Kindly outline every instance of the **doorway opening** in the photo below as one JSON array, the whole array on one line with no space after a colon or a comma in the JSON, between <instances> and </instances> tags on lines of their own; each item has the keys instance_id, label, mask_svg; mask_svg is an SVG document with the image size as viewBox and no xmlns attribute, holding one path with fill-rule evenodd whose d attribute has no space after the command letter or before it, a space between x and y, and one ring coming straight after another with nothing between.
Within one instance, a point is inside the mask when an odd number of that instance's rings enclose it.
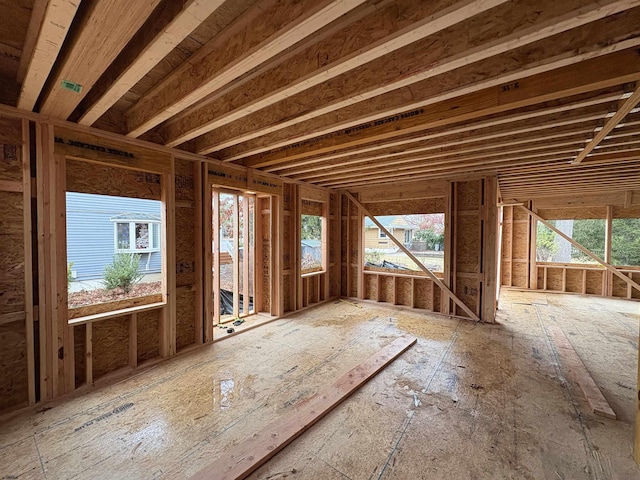
<instances>
[{"instance_id":1,"label":"doorway opening","mask_svg":"<svg viewBox=\"0 0 640 480\"><path fill-rule=\"evenodd\" d=\"M255 195L244 192L214 188L212 192L212 241L213 263L212 273L213 277L213 324L221 324L230 322L255 313L254 299L255 285L255 210L256 200Z\"/></svg>"}]
</instances>

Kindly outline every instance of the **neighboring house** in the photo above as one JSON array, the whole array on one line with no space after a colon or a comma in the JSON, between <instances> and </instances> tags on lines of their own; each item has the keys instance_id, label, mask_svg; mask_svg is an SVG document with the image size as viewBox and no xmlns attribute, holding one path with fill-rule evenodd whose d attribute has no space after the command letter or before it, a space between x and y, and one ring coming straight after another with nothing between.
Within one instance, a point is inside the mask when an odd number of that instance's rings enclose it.
<instances>
[{"instance_id":1,"label":"neighboring house","mask_svg":"<svg viewBox=\"0 0 640 480\"><path fill-rule=\"evenodd\" d=\"M305 239L301 239L301 254L302 258L309 256L319 262L323 261L322 260L321 245L321 240Z\"/></svg>"},{"instance_id":2,"label":"neighboring house","mask_svg":"<svg viewBox=\"0 0 640 480\"><path fill-rule=\"evenodd\" d=\"M417 227L407 223L403 216L376 216L376 220L382 224L393 236L403 244L408 247L412 240L413 234ZM365 217L365 249L396 250L398 247L383 231L378 228L370 218Z\"/></svg>"},{"instance_id":3,"label":"neighboring house","mask_svg":"<svg viewBox=\"0 0 640 480\"><path fill-rule=\"evenodd\" d=\"M115 253L137 253L141 255L139 271L148 274L161 272L161 253L160 249L161 229L161 201L67 192L66 197L67 227L67 263L73 263L71 270L73 279L79 281L102 279L105 266L112 263Z\"/></svg>"}]
</instances>

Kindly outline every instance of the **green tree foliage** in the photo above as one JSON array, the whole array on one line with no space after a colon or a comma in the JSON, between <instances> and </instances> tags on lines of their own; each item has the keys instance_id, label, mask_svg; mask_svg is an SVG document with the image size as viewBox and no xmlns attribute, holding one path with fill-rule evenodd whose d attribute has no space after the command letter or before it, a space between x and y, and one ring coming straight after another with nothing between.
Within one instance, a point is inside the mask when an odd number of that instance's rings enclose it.
<instances>
[{"instance_id":1,"label":"green tree foliage","mask_svg":"<svg viewBox=\"0 0 640 480\"><path fill-rule=\"evenodd\" d=\"M301 240L321 240L322 236L321 228L321 217L314 215L307 215L303 214L301 217Z\"/></svg>"},{"instance_id":2,"label":"green tree foliage","mask_svg":"<svg viewBox=\"0 0 640 480\"><path fill-rule=\"evenodd\" d=\"M605 230L605 220L601 219L591 219L587 220L575 220L573 230L573 239L590 251L601 258L605 257L604 256ZM591 258L579 251L572 254L572 259L580 261L592 262Z\"/></svg>"},{"instance_id":3,"label":"green tree foliage","mask_svg":"<svg viewBox=\"0 0 640 480\"><path fill-rule=\"evenodd\" d=\"M614 219L612 227L612 263L616 265L629 266L636 266L640 265L640 219L636 218L628 218L624 219Z\"/></svg>"},{"instance_id":4,"label":"green tree foliage","mask_svg":"<svg viewBox=\"0 0 640 480\"><path fill-rule=\"evenodd\" d=\"M538 223L537 227L536 250L536 257L538 261L552 261L553 255L558 251L558 246L555 240L555 233L545 225Z\"/></svg>"},{"instance_id":5,"label":"green tree foliage","mask_svg":"<svg viewBox=\"0 0 640 480\"><path fill-rule=\"evenodd\" d=\"M428 250L435 250L436 245L442 245L444 242L444 233L438 233L433 229L422 229L415 232L413 239L419 242L425 242Z\"/></svg>"},{"instance_id":6,"label":"green tree foliage","mask_svg":"<svg viewBox=\"0 0 640 480\"><path fill-rule=\"evenodd\" d=\"M129 293L133 285L139 282L142 278L143 274L139 273L138 269L140 258L140 254L131 254L122 253L114 255L113 264L105 266L103 284L107 290L112 290L120 287L125 293Z\"/></svg>"}]
</instances>

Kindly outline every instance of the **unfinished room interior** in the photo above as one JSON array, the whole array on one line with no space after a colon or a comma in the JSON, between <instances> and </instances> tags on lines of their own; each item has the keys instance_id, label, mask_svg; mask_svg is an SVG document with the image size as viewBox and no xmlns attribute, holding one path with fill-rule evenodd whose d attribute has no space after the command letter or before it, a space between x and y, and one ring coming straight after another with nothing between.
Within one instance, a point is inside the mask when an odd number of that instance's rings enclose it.
<instances>
[{"instance_id":1,"label":"unfinished room interior","mask_svg":"<svg viewBox=\"0 0 640 480\"><path fill-rule=\"evenodd\" d=\"M433 479L640 480L640 397L638 367L640 300L640 0L0 0L0 479Z\"/></svg>"}]
</instances>

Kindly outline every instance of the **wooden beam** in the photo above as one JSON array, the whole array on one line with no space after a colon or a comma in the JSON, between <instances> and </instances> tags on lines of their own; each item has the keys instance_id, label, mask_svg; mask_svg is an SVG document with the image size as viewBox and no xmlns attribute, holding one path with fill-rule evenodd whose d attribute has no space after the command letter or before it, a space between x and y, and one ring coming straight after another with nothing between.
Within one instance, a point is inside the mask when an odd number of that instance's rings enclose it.
<instances>
[{"instance_id":1,"label":"wooden beam","mask_svg":"<svg viewBox=\"0 0 640 480\"><path fill-rule=\"evenodd\" d=\"M594 137L576 157L572 163L575 164L580 164L620 123L640 101L640 85L608 121L600 131L596 133Z\"/></svg>"},{"instance_id":2,"label":"wooden beam","mask_svg":"<svg viewBox=\"0 0 640 480\"><path fill-rule=\"evenodd\" d=\"M608 103L616 101L623 94L621 89L615 91L607 92L600 95L568 100L562 99L553 103L543 104L534 108L530 107L505 115L496 116L488 119L470 122L457 126L450 126L430 130L425 134L411 135L404 138L383 140L373 144L320 155L309 158L295 160L291 165L280 165L268 166L263 169L270 172L284 171L288 174L293 173L288 168L316 164L323 165L328 163L331 167L344 161L345 157L357 159L371 152L388 149L404 150L404 146L444 138L458 139L462 141L474 136L484 129L496 136L500 136L504 133L510 132L514 134L539 131L549 127L557 127L601 119L609 113Z\"/></svg>"},{"instance_id":3,"label":"wooden beam","mask_svg":"<svg viewBox=\"0 0 640 480\"><path fill-rule=\"evenodd\" d=\"M233 154L225 160L239 160L242 165L256 168L283 163L345 148L359 146L378 141L478 118L569 96L583 93L640 79L640 58L634 48L586 60L560 68L553 68L584 57L559 60L546 65L550 70L535 75L533 70L518 71L506 76L502 75L492 81L498 83L509 80L517 83L518 88L508 88L508 83L479 89L487 83L472 84L468 89L464 89L432 97L434 104L424 98L403 106L414 108L401 115L390 117L392 121L380 121L380 112L376 120L343 130L337 125L304 136ZM308 137L315 140L311 142L291 145L291 142L303 140ZM444 95L449 96L450 100L439 101ZM606 50L601 49L594 53L604 54Z\"/></svg>"},{"instance_id":4,"label":"wooden beam","mask_svg":"<svg viewBox=\"0 0 640 480\"><path fill-rule=\"evenodd\" d=\"M171 20L159 30L153 39L139 52L137 56L92 106L79 118L78 123L85 125L91 125L122 97L126 93L195 29L205 20L222 4L223 0L189 0L178 2L169 2L168 8L179 8L178 12L170 11L170 15L176 13Z\"/></svg>"},{"instance_id":5,"label":"wooden beam","mask_svg":"<svg viewBox=\"0 0 640 480\"><path fill-rule=\"evenodd\" d=\"M616 415L573 347L564 333L558 326L552 325L548 328L557 350L565 366L571 371L575 379L581 388L591 408L593 413L613 419L617 419Z\"/></svg>"},{"instance_id":6,"label":"wooden beam","mask_svg":"<svg viewBox=\"0 0 640 480\"><path fill-rule=\"evenodd\" d=\"M192 476L192 480L214 479L219 480L239 480L244 479L311 427L398 357L416 343L417 339L404 336L397 339L368 359L339 377L336 381L302 403L283 419L278 419L229 450L221 457Z\"/></svg>"},{"instance_id":7,"label":"wooden beam","mask_svg":"<svg viewBox=\"0 0 640 480\"><path fill-rule=\"evenodd\" d=\"M463 0L437 11L441 6L432 2L416 2L412 0L396 0L386 4L382 10L380 5L371 4L366 8L367 16L349 24L325 40L309 47L278 68L256 78L242 87L241 104L233 108L238 102L234 100L238 94L233 92L205 105L162 128L160 134L165 138L167 146L175 146L264 108L367 63L496 6L503 4L507 0ZM354 33L366 29L369 35L354 35ZM318 65L318 58L322 58L322 63Z\"/></svg>"},{"instance_id":8,"label":"wooden beam","mask_svg":"<svg viewBox=\"0 0 640 480\"><path fill-rule=\"evenodd\" d=\"M141 99L127 112L128 136L137 137L186 108L201 100L210 94L317 31L364 2L366 0L321 0L311 5L290 0L278 1L272 0L257 5L226 31L221 40L216 36L182 67L178 69L165 81Z\"/></svg>"},{"instance_id":9,"label":"wooden beam","mask_svg":"<svg viewBox=\"0 0 640 480\"><path fill-rule=\"evenodd\" d=\"M49 115L64 119L68 117L103 73L149 16L160 0L151 0L136 2L124 0L102 0L92 3L88 12L80 21L78 35L70 40L69 50L52 80L50 88L45 95L40 112ZM81 86L80 92L65 87L63 82L71 82Z\"/></svg>"},{"instance_id":10,"label":"wooden beam","mask_svg":"<svg viewBox=\"0 0 640 480\"><path fill-rule=\"evenodd\" d=\"M325 130L329 119L341 119L335 131L379 118L393 115L462 94L458 90L463 84L467 88L463 93L469 93L470 84L475 84L473 92L490 86L515 82L524 76L533 75L524 71L533 69L537 73L573 64L590 57L606 43L606 53L611 53L611 47L637 46L638 39L615 42L615 38L629 32L627 21L615 24L610 18L584 26L590 33L581 35L579 43L572 29L585 24L587 19L598 20L607 14L608 8L602 10L591 5L576 10L568 14L529 25L497 40L468 48L468 44L451 46L427 39L411 47L410 52L391 58L385 57L351 72L357 82L345 76L301 93L283 104L275 105L242 121L238 121L195 139L195 151L205 154L222 151L221 158L235 159L236 155L223 151L242 143L248 143L243 149L255 153L253 147L279 143L274 140L304 141L304 133ZM440 50L454 48L455 53L451 57L441 58ZM426 98L425 89L431 91L432 102L417 102L421 98ZM527 66L513 60L521 55L527 55ZM509 71L508 64L519 70L517 75ZM470 33L463 29L458 36L466 38ZM327 116L338 109L346 114ZM262 141L249 141L265 136L270 137ZM482 72L482 81L471 81L479 78L478 71ZM438 90L432 83L443 83ZM439 78L438 82L428 82L435 77ZM408 98L416 100L413 104L407 102ZM403 75L399 78L396 71L402 71ZM585 22L576 22L577 18L583 18ZM533 42L538 48L529 47Z\"/></svg>"},{"instance_id":11,"label":"wooden beam","mask_svg":"<svg viewBox=\"0 0 640 480\"><path fill-rule=\"evenodd\" d=\"M528 214L542 223L574 246L582 252L603 266L609 271L623 280L637 290L640 291L640 285L614 267L597 256L567 235L556 228L539 215L523 205L518 206L528 212Z\"/></svg>"},{"instance_id":12,"label":"wooden beam","mask_svg":"<svg viewBox=\"0 0 640 480\"><path fill-rule=\"evenodd\" d=\"M80 4L81 0L58 0L54 1L42 0L36 0L27 36L25 54L21 60L18 76L18 82L22 84L17 104L18 108L25 110L32 110L55 63Z\"/></svg>"},{"instance_id":13,"label":"wooden beam","mask_svg":"<svg viewBox=\"0 0 640 480\"><path fill-rule=\"evenodd\" d=\"M357 206L362 214L368 216L379 229L386 234L388 238L414 262L422 271L426 273L433 282L442 290L444 294L448 296L472 319L476 321L480 321L480 318L468 307L432 272L418 259L398 240L358 201L350 192L344 190L344 193L353 204Z\"/></svg>"}]
</instances>

